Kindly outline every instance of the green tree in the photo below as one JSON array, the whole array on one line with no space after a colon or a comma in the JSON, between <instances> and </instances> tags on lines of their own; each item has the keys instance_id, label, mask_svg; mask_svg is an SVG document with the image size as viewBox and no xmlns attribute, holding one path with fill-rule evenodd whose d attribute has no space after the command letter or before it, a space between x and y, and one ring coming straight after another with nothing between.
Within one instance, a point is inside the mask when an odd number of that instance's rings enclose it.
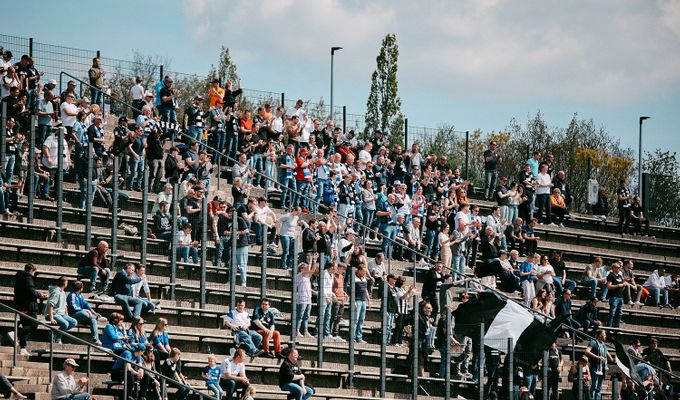
<instances>
[{"instance_id":1,"label":"green tree","mask_svg":"<svg viewBox=\"0 0 680 400\"><path fill-rule=\"evenodd\" d=\"M643 172L650 174L649 208L650 212L649 218L657 223L669 226L679 226L680 224L680 192L678 192L678 184L680 184L680 165L675 152L663 151L657 148L653 153L646 152L643 162Z\"/></svg>"},{"instance_id":2,"label":"green tree","mask_svg":"<svg viewBox=\"0 0 680 400\"><path fill-rule=\"evenodd\" d=\"M215 79L220 79L221 85L226 86L226 81L230 80L235 84L239 79L237 72L237 66L233 61L230 54L229 48L221 46L217 68L212 63L207 78L210 82Z\"/></svg>"},{"instance_id":3,"label":"green tree","mask_svg":"<svg viewBox=\"0 0 680 400\"><path fill-rule=\"evenodd\" d=\"M376 68L372 75L370 92L367 102L367 110L365 116L365 123L364 136L367 137L377 130L383 132L391 145L403 144L403 133L404 119L401 109L401 101L398 95L397 65L399 53L395 34L387 34L383 40L381 48L376 60Z\"/></svg>"}]
</instances>

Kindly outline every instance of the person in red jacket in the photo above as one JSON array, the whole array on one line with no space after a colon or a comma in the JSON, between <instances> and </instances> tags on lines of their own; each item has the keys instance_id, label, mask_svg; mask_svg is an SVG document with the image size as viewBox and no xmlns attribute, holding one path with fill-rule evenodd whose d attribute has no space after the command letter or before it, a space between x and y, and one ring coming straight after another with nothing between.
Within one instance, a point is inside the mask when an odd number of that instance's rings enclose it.
<instances>
[{"instance_id":1,"label":"person in red jacket","mask_svg":"<svg viewBox=\"0 0 680 400\"><path fill-rule=\"evenodd\" d=\"M109 261L107 257L109 250L109 244L105 241L100 241L97 246L97 247L89 251L81 260L76 273L90 278L90 291L94 293L96 290L97 277L101 277L104 286L103 287L102 292L106 292L108 288L111 271L109 267Z\"/></svg>"},{"instance_id":2,"label":"person in red jacket","mask_svg":"<svg viewBox=\"0 0 680 400\"><path fill-rule=\"evenodd\" d=\"M312 195L312 191L316 189L312 185L312 175L313 177L312 167L313 163L312 158L308 153L307 148L300 148L299 154L295 159L296 166L295 171L295 176L298 194L295 205L302 207L304 213L309 211L310 199Z\"/></svg>"}]
</instances>

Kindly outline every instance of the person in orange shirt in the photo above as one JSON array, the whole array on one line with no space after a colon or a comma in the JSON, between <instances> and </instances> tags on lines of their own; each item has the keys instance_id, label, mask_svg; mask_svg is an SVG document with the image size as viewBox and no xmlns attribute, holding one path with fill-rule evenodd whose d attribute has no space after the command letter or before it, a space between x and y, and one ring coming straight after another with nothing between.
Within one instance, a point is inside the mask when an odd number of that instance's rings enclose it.
<instances>
[{"instance_id":1,"label":"person in orange shirt","mask_svg":"<svg viewBox=\"0 0 680 400\"><path fill-rule=\"evenodd\" d=\"M550 197L551 205L551 212L556 221L560 226L564 227L563 223L565 219L565 216L569 214L564 199L561 195L560 189L555 188L552 193Z\"/></svg>"},{"instance_id":2,"label":"person in orange shirt","mask_svg":"<svg viewBox=\"0 0 680 400\"><path fill-rule=\"evenodd\" d=\"M209 104L210 108L214 108L220 98L220 101L224 96L225 92L224 88L220 87L219 79L215 79L212 81L212 85L208 92L207 96L209 100Z\"/></svg>"}]
</instances>

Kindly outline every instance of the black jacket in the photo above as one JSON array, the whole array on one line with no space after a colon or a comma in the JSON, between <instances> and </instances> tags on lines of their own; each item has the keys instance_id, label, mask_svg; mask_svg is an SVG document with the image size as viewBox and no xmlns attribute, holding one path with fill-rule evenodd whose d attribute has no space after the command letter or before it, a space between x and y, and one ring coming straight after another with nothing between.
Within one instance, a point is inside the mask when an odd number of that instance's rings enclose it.
<instances>
[{"instance_id":1,"label":"black jacket","mask_svg":"<svg viewBox=\"0 0 680 400\"><path fill-rule=\"evenodd\" d=\"M120 270L120 271L116 273L110 288L109 294L113 296L117 294L131 296L132 294L132 290L131 285L137 283L141 281L141 279L135 275L129 277L124 270Z\"/></svg>"},{"instance_id":2,"label":"black jacket","mask_svg":"<svg viewBox=\"0 0 680 400\"><path fill-rule=\"evenodd\" d=\"M14 296L15 308L20 311L27 312L30 314L37 314L39 307L37 300L41 297L39 292L36 289L36 278L25 271L18 271L15 277Z\"/></svg>"}]
</instances>

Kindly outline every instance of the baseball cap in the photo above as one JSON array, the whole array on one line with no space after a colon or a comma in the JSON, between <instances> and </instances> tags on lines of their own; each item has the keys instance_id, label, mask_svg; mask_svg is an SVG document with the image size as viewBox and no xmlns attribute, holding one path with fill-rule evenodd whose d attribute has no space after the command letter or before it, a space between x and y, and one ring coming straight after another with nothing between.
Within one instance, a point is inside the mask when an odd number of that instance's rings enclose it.
<instances>
[{"instance_id":1,"label":"baseball cap","mask_svg":"<svg viewBox=\"0 0 680 400\"><path fill-rule=\"evenodd\" d=\"M146 97L153 97L153 96L152 92L148 91L146 91L144 95Z\"/></svg>"},{"instance_id":2,"label":"baseball cap","mask_svg":"<svg viewBox=\"0 0 680 400\"><path fill-rule=\"evenodd\" d=\"M69 358L64 361L64 365L68 365L74 367L79 367L79 366L73 358Z\"/></svg>"},{"instance_id":3,"label":"baseball cap","mask_svg":"<svg viewBox=\"0 0 680 400\"><path fill-rule=\"evenodd\" d=\"M57 83L56 80L52 79L48 81L48 84L51 84L56 86Z\"/></svg>"},{"instance_id":4,"label":"baseball cap","mask_svg":"<svg viewBox=\"0 0 680 400\"><path fill-rule=\"evenodd\" d=\"M141 343L139 343L134 347L133 351L135 352L139 351L142 352L146 351L146 345Z\"/></svg>"},{"instance_id":5,"label":"baseball cap","mask_svg":"<svg viewBox=\"0 0 680 400\"><path fill-rule=\"evenodd\" d=\"M308 149L304 147L300 149L300 153L307 153L308 151Z\"/></svg>"}]
</instances>

